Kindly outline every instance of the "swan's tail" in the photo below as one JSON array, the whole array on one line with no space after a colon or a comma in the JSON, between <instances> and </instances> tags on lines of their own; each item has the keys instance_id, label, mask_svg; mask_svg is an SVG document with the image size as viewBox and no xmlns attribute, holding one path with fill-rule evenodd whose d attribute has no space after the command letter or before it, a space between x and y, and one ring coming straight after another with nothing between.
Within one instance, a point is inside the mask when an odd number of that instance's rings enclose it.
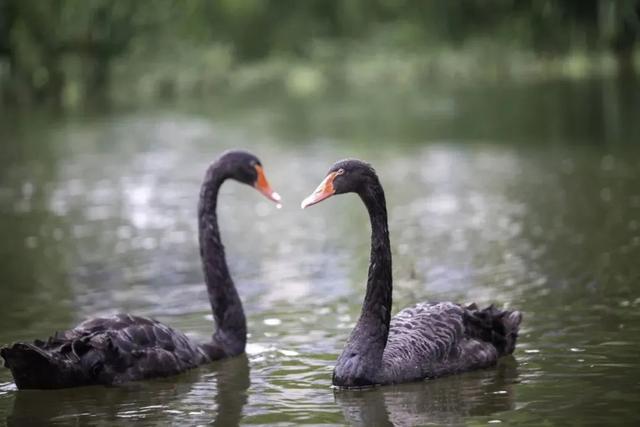
<instances>
[{"instance_id":1,"label":"swan's tail","mask_svg":"<svg viewBox=\"0 0 640 427\"><path fill-rule=\"evenodd\" d=\"M502 320L505 332L506 343L505 348L505 354L512 354L515 348L519 330L519 327L522 320L522 316L521 312L517 311L503 311Z\"/></svg>"},{"instance_id":2,"label":"swan's tail","mask_svg":"<svg viewBox=\"0 0 640 427\"><path fill-rule=\"evenodd\" d=\"M466 307L468 311L467 322L474 335L483 340L492 343L498 351L500 356L511 354L515 348L520 325L522 318L522 314L518 311L499 310L492 305L480 311L474 303Z\"/></svg>"},{"instance_id":3,"label":"swan's tail","mask_svg":"<svg viewBox=\"0 0 640 427\"><path fill-rule=\"evenodd\" d=\"M73 367L53 354L33 344L21 343L16 343L6 347L0 348L0 355L4 360L4 366L11 370L15 382L18 389L50 389L61 388L68 384L69 379L79 376L77 371Z\"/></svg>"}]
</instances>

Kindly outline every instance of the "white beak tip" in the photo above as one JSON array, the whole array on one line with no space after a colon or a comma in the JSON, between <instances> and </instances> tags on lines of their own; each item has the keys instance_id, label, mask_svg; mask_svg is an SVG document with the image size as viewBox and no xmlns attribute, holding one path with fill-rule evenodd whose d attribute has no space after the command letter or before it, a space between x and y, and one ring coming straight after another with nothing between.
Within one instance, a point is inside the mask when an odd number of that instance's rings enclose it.
<instances>
[{"instance_id":1,"label":"white beak tip","mask_svg":"<svg viewBox=\"0 0 640 427\"><path fill-rule=\"evenodd\" d=\"M304 209L313 203L312 202L312 201L310 197L309 197L307 198L306 198L302 201L300 207L302 208L300 209Z\"/></svg>"}]
</instances>

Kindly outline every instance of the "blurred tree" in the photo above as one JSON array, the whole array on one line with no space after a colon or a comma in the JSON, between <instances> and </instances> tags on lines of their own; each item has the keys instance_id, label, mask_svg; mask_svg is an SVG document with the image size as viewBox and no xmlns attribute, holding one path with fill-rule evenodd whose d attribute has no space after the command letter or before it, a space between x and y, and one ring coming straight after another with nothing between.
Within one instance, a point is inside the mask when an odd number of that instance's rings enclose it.
<instances>
[{"instance_id":1,"label":"blurred tree","mask_svg":"<svg viewBox=\"0 0 640 427\"><path fill-rule=\"evenodd\" d=\"M615 53L622 69L632 70L639 31L638 17L640 0L308 0L144 0L0 0L0 85L5 99L30 104L48 101L59 106L69 92L75 92L80 99L99 105L108 103L114 62L135 48L139 58L151 54L172 58L182 46L205 46L215 44L228 46L237 62L262 60L271 56L313 56L313 47L318 40L334 46L337 52L360 41L375 40L390 49L417 51L427 45L458 47L477 38L550 55L560 55L574 50L609 50Z\"/></svg>"},{"instance_id":2,"label":"blurred tree","mask_svg":"<svg viewBox=\"0 0 640 427\"><path fill-rule=\"evenodd\" d=\"M125 51L135 33L141 29L136 24L136 14L143 7L141 2L97 0L86 1L71 0L0 0L1 21L0 28L0 54L6 57L9 70L5 90L9 92L9 97L23 103L36 103L46 100L60 106L68 74L64 68L64 58L72 57L80 61L85 88L92 93L85 98L97 104L104 104L107 100L111 60Z\"/></svg>"},{"instance_id":3,"label":"blurred tree","mask_svg":"<svg viewBox=\"0 0 640 427\"><path fill-rule=\"evenodd\" d=\"M617 56L619 67L622 73L628 74L634 72L633 59L633 52L638 40L640 36L640 1L628 0L614 1L616 0L601 0L598 4L598 20L600 32L600 39L611 47Z\"/></svg>"}]
</instances>

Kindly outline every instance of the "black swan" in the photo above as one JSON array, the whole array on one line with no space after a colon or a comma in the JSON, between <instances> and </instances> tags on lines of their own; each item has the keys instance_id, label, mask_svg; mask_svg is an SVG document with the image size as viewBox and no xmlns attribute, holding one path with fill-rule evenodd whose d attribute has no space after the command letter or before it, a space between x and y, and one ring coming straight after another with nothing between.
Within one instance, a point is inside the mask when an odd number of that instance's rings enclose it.
<instances>
[{"instance_id":1,"label":"black swan","mask_svg":"<svg viewBox=\"0 0 640 427\"><path fill-rule=\"evenodd\" d=\"M333 165L328 174L315 191L301 203L303 209L334 195L353 192L358 194L368 210L372 229L370 262L366 292L360 316L336 365L333 374L333 386L351 388L407 382L437 377L492 366L501 356L511 354L515 347L521 315L518 311L502 311L491 306L480 311L475 304L462 305L449 302L435 303L424 302L403 310L391 319L392 293L392 261L389 237L385 196L375 170L367 163L357 160L344 160Z\"/></svg>"},{"instance_id":2,"label":"black swan","mask_svg":"<svg viewBox=\"0 0 640 427\"><path fill-rule=\"evenodd\" d=\"M272 190L265 177L260 161L252 154L242 151L227 151L208 168L201 188L198 209L200 254L207 288L216 328L210 342L200 344L192 341L184 334L153 319L125 314L118 314L111 317L90 319L69 330L55 334L46 341L37 340L33 343L16 343L0 349L0 354L13 375L16 385L20 389L53 389L95 384L112 385L132 381L176 374L214 360L240 355L245 351L246 337L246 322L241 302L228 270L217 224L216 207L219 188L226 179L233 179L252 186L273 201L280 202L280 196Z\"/></svg>"}]
</instances>

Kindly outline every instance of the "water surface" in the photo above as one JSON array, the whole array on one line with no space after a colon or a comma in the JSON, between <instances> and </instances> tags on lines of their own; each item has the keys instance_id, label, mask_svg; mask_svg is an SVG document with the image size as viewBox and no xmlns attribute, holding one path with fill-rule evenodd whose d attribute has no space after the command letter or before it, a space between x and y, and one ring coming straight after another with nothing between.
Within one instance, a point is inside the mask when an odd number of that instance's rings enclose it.
<instances>
[{"instance_id":1,"label":"water surface","mask_svg":"<svg viewBox=\"0 0 640 427\"><path fill-rule=\"evenodd\" d=\"M205 341L213 329L197 249L196 202L204 169L223 149L246 147L260 157L273 187L283 195L284 207L279 210L249 187L226 183L220 196L220 224L232 273L244 302L250 330L248 356L212 364L180 376L114 388L94 387L56 391L17 391L7 370L0 370L0 418L15 426L49 422L57 425L194 424L435 425L531 424L624 425L640 420L640 369L636 360L640 347L640 139L638 82L586 81L422 91L361 98L346 96L316 101L272 98L158 111L126 112L91 117L57 118L42 114L6 114L0 125L0 302L0 343L45 337L90 317L123 311L152 316ZM386 189L394 263L394 311L421 300L471 301L521 309L525 317L515 357L504 359L496 368L426 382L354 392L336 392L329 387L333 365L358 315L366 278L369 228L366 213L356 196L340 196L302 212L298 203L315 188L335 159L356 156L375 165Z\"/></svg>"}]
</instances>

